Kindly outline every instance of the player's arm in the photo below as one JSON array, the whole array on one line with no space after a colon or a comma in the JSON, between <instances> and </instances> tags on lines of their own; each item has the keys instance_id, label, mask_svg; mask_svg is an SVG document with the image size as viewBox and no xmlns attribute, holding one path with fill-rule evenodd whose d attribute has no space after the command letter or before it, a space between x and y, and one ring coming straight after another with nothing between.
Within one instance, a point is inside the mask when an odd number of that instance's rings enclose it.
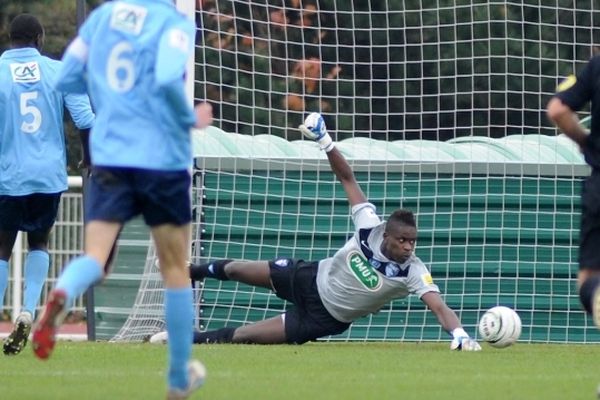
<instances>
[{"instance_id":1,"label":"player's arm","mask_svg":"<svg viewBox=\"0 0 600 400\"><path fill-rule=\"evenodd\" d=\"M559 129L580 146L581 149L584 149L588 136L588 131L581 126L579 118L576 112L574 111L559 98L554 96L547 105L547 113L548 117Z\"/></svg>"},{"instance_id":2,"label":"player's arm","mask_svg":"<svg viewBox=\"0 0 600 400\"><path fill-rule=\"evenodd\" d=\"M61 92L87 94L87 65L89 57L89 49L92 38L98 22L101 18L102 11L106 5L99 7L92 12L80 28L77 36L68 46L62 59L62 66L60 70L55 83L55 87Z\"/></svg>"},{"instance_id":3,"label":"player's arm","mask_svg":"<svg viewBox=\"0 0 600 400\"><path fill-rule=\"evenodd\" d=\"M600 57L594 57L588 62L584 68L577 76L571 75L565 79L558 85L556 93L549 102L546 109L548 118L563 132L575 142L579 145L582 150L586 147L586 143L588 139L588 132L581 126L577 111L581 110L592 98L593 94L593 89L597 84L597 74L600 67Z\"/></svg>"},{"instance_id":4,"label":"player's arm","mask_svg":"<svg viewBox=\"0 0 600 400\"><path fill-rule=\"evenodd\" d=\"M182 123L190 127L196 123L196 117L193 111L189 100L185 92L185 87L183 83L188 59L192 56L194 47L195 27L192 22L186 19L182 19L179 23L168 28L162 35L159 43L154 72L154 80L158 88L165 94L166 100L180 118Z\"/></svg>"},{"instance_id":5,"label":"player's arm","mask_svg":"<svg viewBox=\"0 0 600 400\"><path fill-rule=\"evenodd\" d=\"M471 351L476 351L481 350L481 346L465 332L455 312L447 306L438 292L431 291L426 293L421 296L421 299L426 306L431 310L438 320L443 329L450 333L453 338L450 349L454 350Z\"/></svg>"},{"instance_id":6,"label":"player's arm","mask_svg":"<svg viewBox=\"0 0 600 400\"><path fill-rule=\"evenodd\" d=\"M62 65L59 71L55 84L56 89L62 92L77 93L86 93L87 89L85 78L85 74L88 52L88 47L81 37L77 37L68 47L62 60Z\"/></svg>"},{"instance_id":7,"label":"player's arm","mask_svg":"<svg viewBox=\"0 0 600 400\"><path fill-rule=\"evenodd\" d=\"M62 65L59 71L55 85L56 89L62 92L83 94L87 93L87 87L86 78L89 53L89 39L92 35L93 28L97 19L97 9L89 17L80 28L78 36L69 44L62 59Z\"/></svg>"},{"instance_id":8,"label":"player's arm","mask_svg":"<svg viewBox=\"0 0 600 400\"><path fill-rule=\"evenodd\" d=\"M68 93L64 95L65 105L69 112L74 123L79 130L82 149L82 163L84 167L88 167L91 163L89 144L90 130L95 120L95 115L92 110L88 96L85 94L80 94Z\"/></svg>"},{"instance_id":9,"label":"player's arm","mask_svg":"<svg viewBox=\"0 0 600 400\"><path fill-rule=\"evenodd\" d=\"M317 113L311 113L299 127L300 131L308 138L317 142L321 149L325 151L332 170L342 185L346 193L349 202L351 206L358 204L367 202L367 199L359 185L351 168L344 156L336 147L327 130L323 117Z\"/></svg>"},{"instance_id":10,"label":"player's arm","mask_svg":"<svg viewBox=\"0 0 600 400\"><path fill-rule=\"evenodd\" d=\"M87 94L65 93L63 97L65 105L68 110L75 125L79 130L89 129L92 127L95 120L95 115L92 109L89 98Z\"/></svg>"}]
</instances>

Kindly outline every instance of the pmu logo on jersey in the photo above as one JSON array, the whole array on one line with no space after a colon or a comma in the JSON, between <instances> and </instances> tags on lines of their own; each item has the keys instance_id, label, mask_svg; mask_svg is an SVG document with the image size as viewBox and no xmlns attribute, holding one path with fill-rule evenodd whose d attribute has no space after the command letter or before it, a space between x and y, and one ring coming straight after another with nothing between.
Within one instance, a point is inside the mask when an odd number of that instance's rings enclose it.
<instances>
[{"instance_id":1,"label":"pmu logo on jersey","mask_svg":"<svg viewBox=\"0 0 600 400\"><path fill-rule=\"evenodd\" d=\"M10 64L10 66L13 82L18 83L27 83L40 81L41 77L40 71L38 63L34 61L35 62L21 63L14 63Z\"/></svg>"},{"instance_id":2,"label":"pmu logo on jersey","mask_svg":"<svg viewBox=\"0 0 600 400\"><path fill-rule=\"evenodd\" d=\"M110 25L113 29L132 34L137 35L141 32L148 10L143 7L131 4L121 3L115 3L112 13Z\"/></svg>"},{"instance_id":3,"label":"pmu logo on jersey","mask_svg":"<svg viewBox=\"0 0 600 400\"><path fill-rule=\"evenodd\" d=\"M364 256L357 252L351 252L348 256L347 263L356 277L368 290L375 291L379 289L382 285L382 280L375 270Z\"/></svg>"}]
</instances>

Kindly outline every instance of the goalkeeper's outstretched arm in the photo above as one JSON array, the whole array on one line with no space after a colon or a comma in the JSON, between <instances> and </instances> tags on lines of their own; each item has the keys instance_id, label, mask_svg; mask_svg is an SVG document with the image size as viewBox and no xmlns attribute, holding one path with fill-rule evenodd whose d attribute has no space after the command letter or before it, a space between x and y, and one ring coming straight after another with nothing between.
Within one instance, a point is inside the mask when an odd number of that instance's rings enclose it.
<instances>
[{"instance_id":1,"label":"goalkeeper's outstretched arm","mask_svg":"<svg viewBox=\"0 0 600 400\"><path fill-rule=\"evenodd\" d=\"M367 202L367 199L359 185L351 168L344 156L336 147L327 130L323 117L318 113L313 112L305 119L304 124L300 125L299 128L303 135L308 138L317 142L321 149L325 151L332 170L342 185L346 193L351 206L362 203Z\"/></svg>"}]
</instances>

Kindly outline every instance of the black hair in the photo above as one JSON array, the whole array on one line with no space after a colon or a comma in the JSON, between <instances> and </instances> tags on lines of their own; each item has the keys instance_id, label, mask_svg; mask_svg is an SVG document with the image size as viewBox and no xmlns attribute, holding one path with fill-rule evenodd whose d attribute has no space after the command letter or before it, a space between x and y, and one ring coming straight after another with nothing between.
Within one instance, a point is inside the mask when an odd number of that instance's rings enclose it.
<instances>
[{"instance_id":1,"label":"black hair","mask_svg":"<svg viewBox=\"0 0 600 400\"><path fill-rule=\"evenodd\" d=\"M11 21L9 35L11 42L15 42L25 44L34 44L38 45L38 40L43 36L44 32L43 28L39 20L34 16L30 14L20 14Z\"/></svg>"},{"instance_id":2,"label":"black hair","mask_svg":"<svg viewBox=\"0 0 600 400\"><path fill-rule=\"evenodd\" d=\"M415 217L412 211L403 209L396 210L390 215L386 224L386 232L389 225L392 224L396 225L397 224L402 224L417 228L416 227L416 222Z\"/></svg>"}]
</instances>

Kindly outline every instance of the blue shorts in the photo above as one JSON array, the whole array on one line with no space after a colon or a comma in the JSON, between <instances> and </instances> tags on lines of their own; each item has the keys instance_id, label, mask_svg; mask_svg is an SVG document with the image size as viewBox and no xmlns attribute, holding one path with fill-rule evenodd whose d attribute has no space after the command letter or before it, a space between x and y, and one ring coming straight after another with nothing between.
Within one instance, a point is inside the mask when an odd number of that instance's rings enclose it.
<instances>
[{"instance_id":1,"label":"blue shorts","mask_svg":"<svg viewBox=\"0 0 600 400\"><path fill-rule=\"evenodd\" d=\"M152 227L164 224L183 225L191 222L191 200L190 196L191 179L190 174L187 170L179 171L160 171L131 168L111 167L93 167L85 194L85 215L86 221L97 220L124 223L136 216L141 214L146 224Z\"/></svg>"},{"instance_id":2,"label":"blue shorts","mask_svg":"<svg viewBox=\"0 0 600 400\"><path fill-rule=\"evenodd\" d=\"M61 197L61 193L44 194L37 193L23 196L16 196L0 195L0 230L7 231L42 232L50 230L55 222Z\"/></svg>"}]
</instances>

